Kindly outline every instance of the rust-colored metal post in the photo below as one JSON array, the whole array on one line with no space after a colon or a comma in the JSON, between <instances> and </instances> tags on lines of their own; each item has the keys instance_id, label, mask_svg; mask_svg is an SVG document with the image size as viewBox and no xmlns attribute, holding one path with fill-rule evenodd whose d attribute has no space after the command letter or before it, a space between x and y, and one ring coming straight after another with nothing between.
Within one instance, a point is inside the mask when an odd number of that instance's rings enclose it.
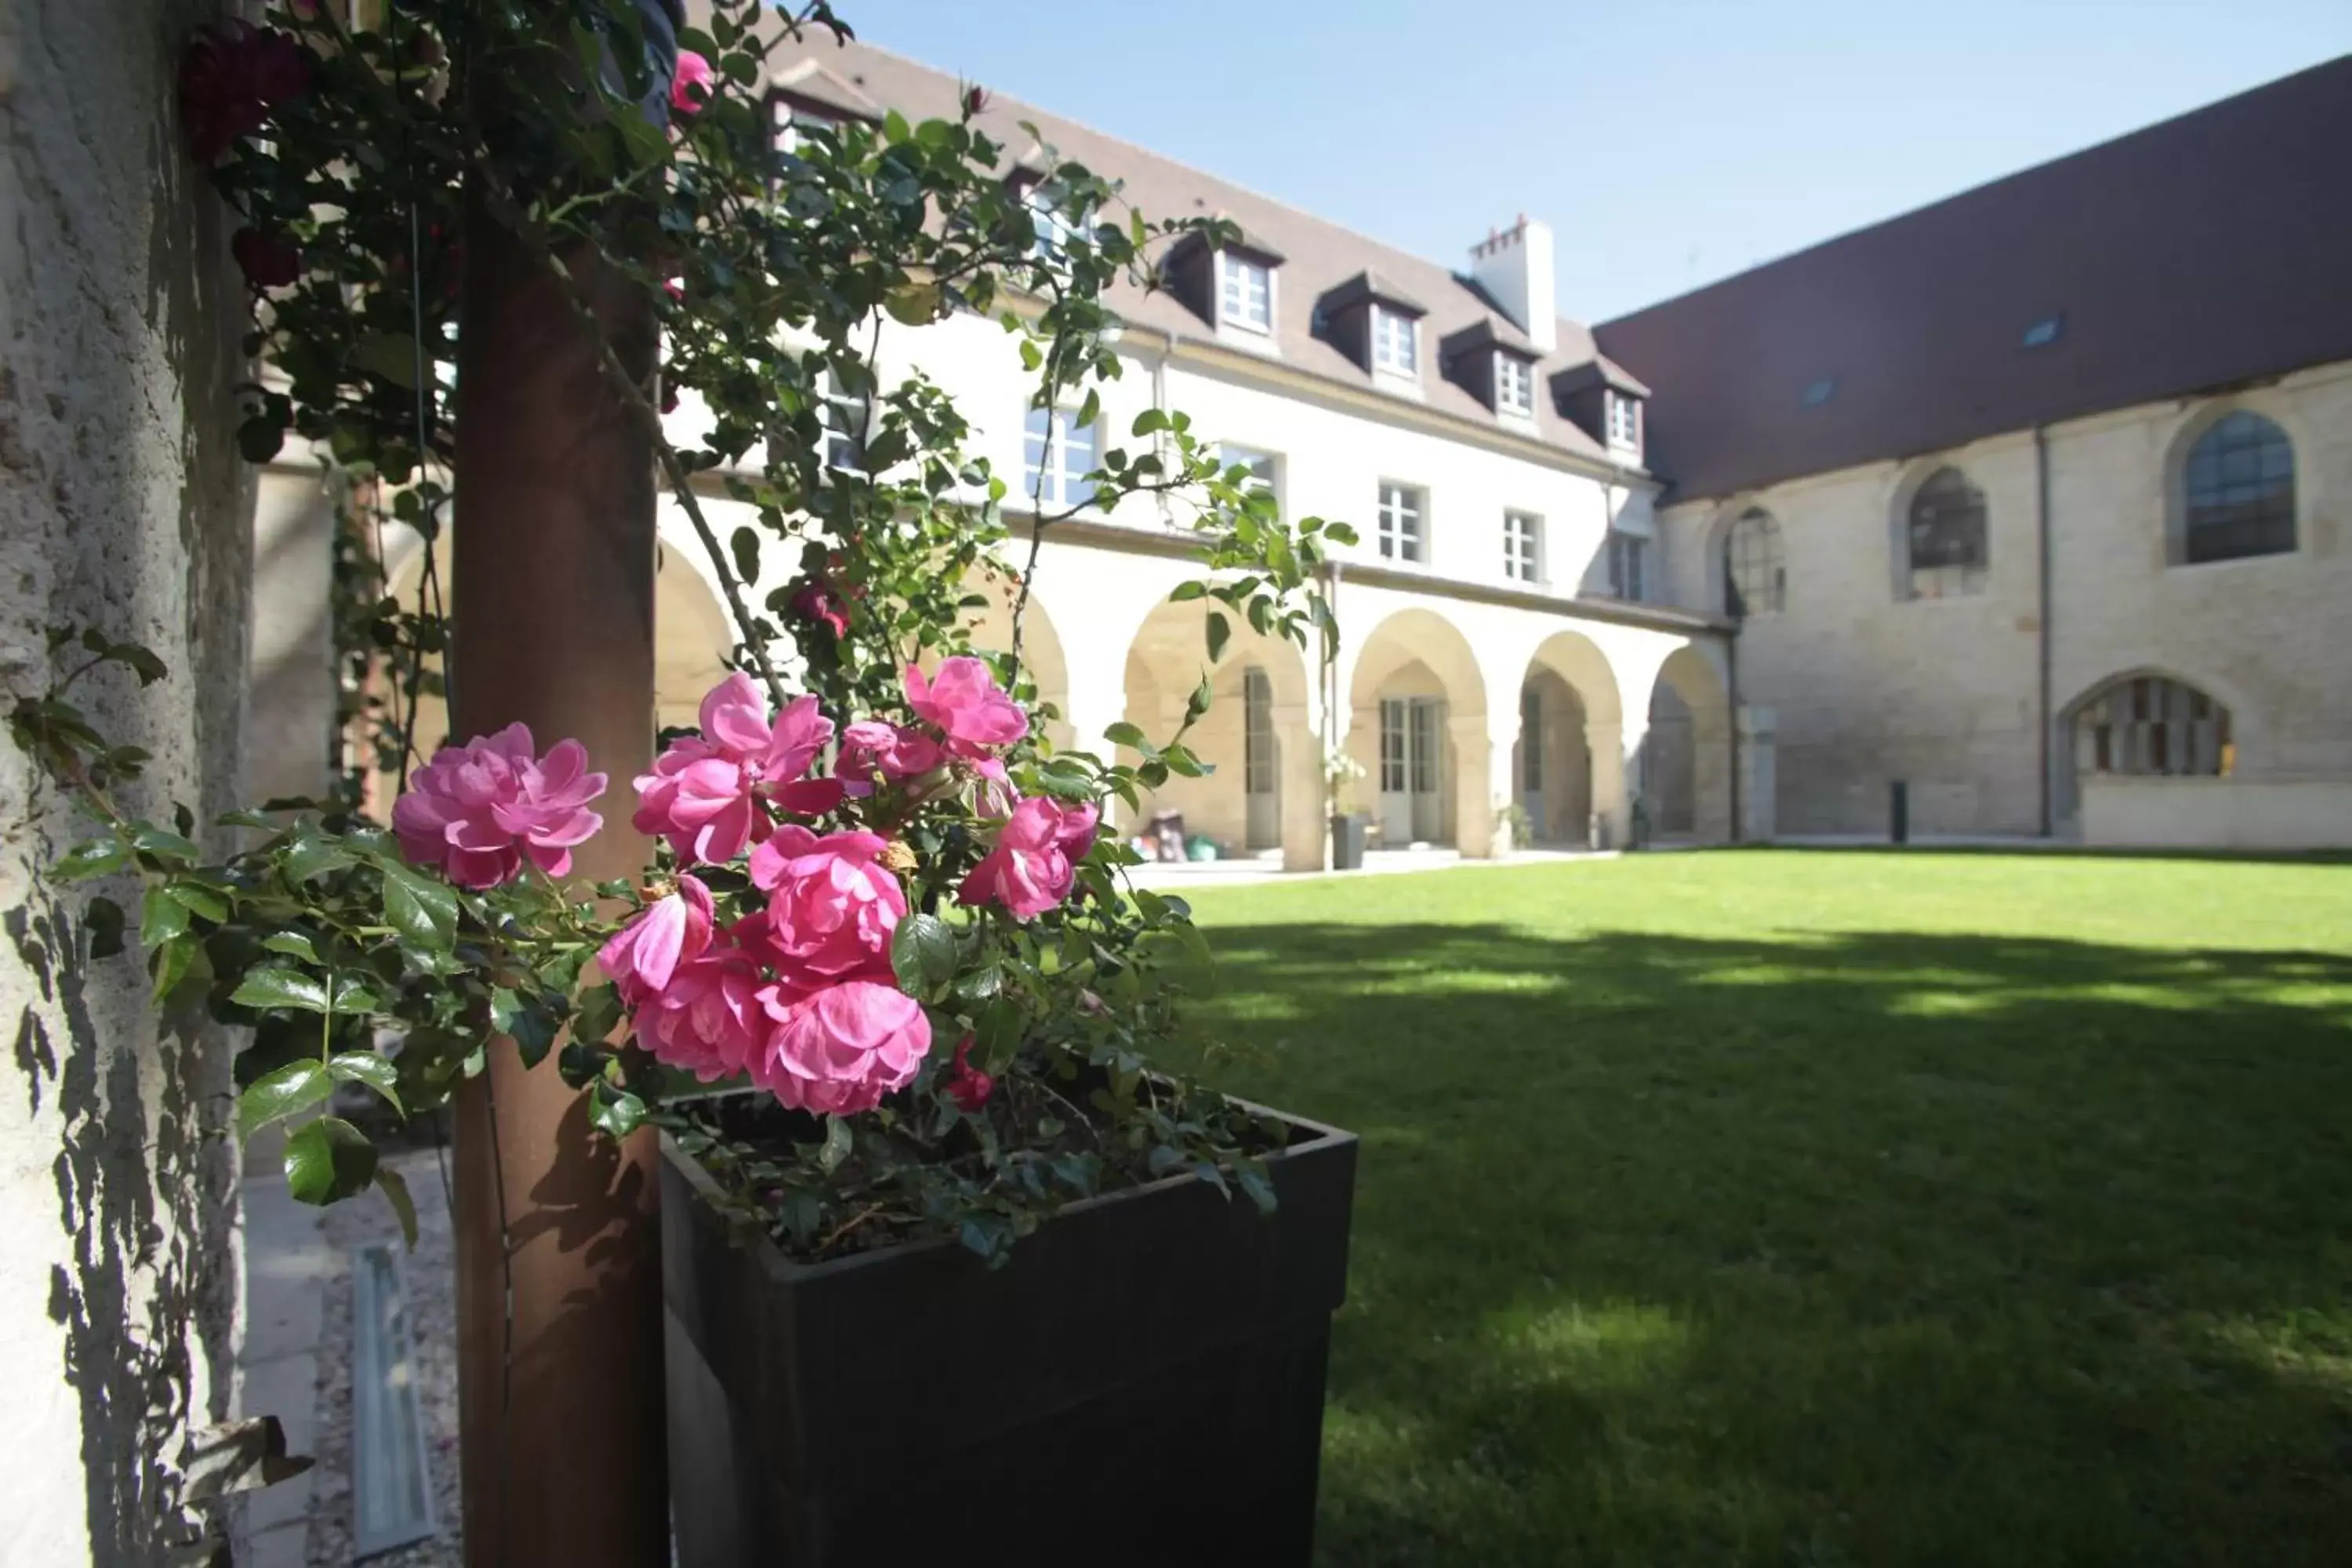
<instances>
[{"instance_id":1,"label":"rust-colored metal post","mask_svg":"<svg viewBox=\"0 0 2352 1568\"><path fill-rule=\"evenodd\" d=\"M464 1522L468 1568L656 1568L668 1562L656 1147L648 1131L617 1144L589 1126L584 1101L563 1085L551 1058L529 1071L503 1041L457 1100L455 1176ZM455 734L468 737L523 721L541 747L576 736L611 782L600 835L575 852L576 875L598 879L635 874L645 863L646 841L629 827L630 779L648 767L654 733L655 493L650 443L600 372L601 351L558 279L476 201L466 221L454 541ZM642 291L590 259L575 262L580 286L630 372L649 374L656 345L652 306Z\"/></svg>"}]
</instances>

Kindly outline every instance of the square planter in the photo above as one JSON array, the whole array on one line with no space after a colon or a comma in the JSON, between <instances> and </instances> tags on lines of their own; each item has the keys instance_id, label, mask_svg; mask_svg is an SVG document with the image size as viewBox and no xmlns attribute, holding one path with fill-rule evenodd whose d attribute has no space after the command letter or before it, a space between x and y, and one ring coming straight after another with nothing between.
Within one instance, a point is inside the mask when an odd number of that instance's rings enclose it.
<instances>
[{"instance_id":1,"label":"square planter","mask_svg":"<svg viewBox=\"0 0 2352 1568\"><path fill-rule=\"evenodd\" d=\"M1014 1562L1034 1568L1202 1564L1305 1568L1311 1552L1329 1320L1344 1296L1356 1138L1286 1117L1289 1145L1266 1159L1279 1206L1270 1217L1187 1174L1077 1203L1054 1215L996 1270L951 1241L925 1241L811 1265L787 1260L764 1235L738 1236L712 1203L718 1188L699 1164L664 1141L662 1198L670 1479L678 1568L892 1568L927 1563Z\"/></svg>"},{"instance_id":2,"label":"square planter","mask_svg":"<svg viewBox=\"0 0 2352 1568\"><path fill-rule=\"evenodd\" d=\"M1329 818L1332 845L1332 868L1336 870L1353 870L1362 868L1370 818L1362 814L1345 814Z\"/></svg>"}]
</instances>

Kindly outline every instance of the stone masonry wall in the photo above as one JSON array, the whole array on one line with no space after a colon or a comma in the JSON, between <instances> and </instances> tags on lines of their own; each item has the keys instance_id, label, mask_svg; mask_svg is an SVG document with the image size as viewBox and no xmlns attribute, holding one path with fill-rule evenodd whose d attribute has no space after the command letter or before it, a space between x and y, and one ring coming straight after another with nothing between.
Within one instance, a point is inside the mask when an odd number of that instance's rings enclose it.
<instances>
[{"instance_id":1,"label":"stone masonry wall","mask_svg":"<svg viewBox=\"0 0 2352 1568\"><path fill-rule=\"evenodd\" d=\"M1778 710L1779 833L1885 833L1889 780L1909 780L1915 832L2027 835L2040 829L2036 478L2032 433L2012 432L1951 451L1794 480L1760 492L1669 508L1664 515L1673 604L1720 607L1722 530L1752 505L1769 510L1780 527L1787 569L1786 613L1750 620L1739 637L1741 698ZM2179 399L2068 422L2048 431L2053 551L2053 701L2058 716L2110 678L2137 672L2167 673L2200 687L2231 709L2241 775L2352 777L2352 672L2345 637L2352 623L2352 548L2344 521L2352 495L2352 364L2316 367L2230 396ZM2191 566L2168 564L2167 529L2181 448L2219 412L2247 406L2281 422L2296 445L2299 534L2294 553ZM1895 523L1912 486L1946 462L1957 464L1987 494L1990 576L1984 595L1937 601L1902 600L1895 586Z\"/></svg>"},{"instance_id":2,"label":"stone masonry wall","mask_svg":"<svg viewBox=\"0 0 2352 1568\"><path fill-rule=\"evenodd\" d=\"M152 751L152 777L131 802L153 814L182 799L205 821L236 803L251 574L249 481L232 444L245 299L226 253L224 213L182 151L173 92L176 53L193 26L223 13L221 0L11 0L0 14L0 680L10 700L47 684L43 628L69 621L147 643L171 664L171 679L144 693L112 673L75 689L104 731ZM0 1420L10 1458L0 1473L0 1563L35 1564L160 1563L176 1542L177 1460L185 1434L226 1415L236 1316L235 1194L226 1042L159 1038L136 958L89 961L83 913L92 889L51 887L40 873L75 836L74 817L13 746L0 743L0 1002L15 1071L0 1073Z\"/></svg>"}]
</instances>

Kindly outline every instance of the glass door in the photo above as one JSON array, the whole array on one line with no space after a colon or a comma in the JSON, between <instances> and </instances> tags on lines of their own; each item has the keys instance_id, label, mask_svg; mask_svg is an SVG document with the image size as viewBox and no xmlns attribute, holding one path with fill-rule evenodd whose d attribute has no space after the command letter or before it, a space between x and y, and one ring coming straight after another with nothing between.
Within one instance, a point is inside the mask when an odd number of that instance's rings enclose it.
<instances>
[{"instance_id":1,"label":"glass door","mask_svg":"<svg viewBox=\"0 0 2352 1568\"><path fill-rule=\"evenodd\" d=\"M1253 850L1277 847L1281 841L1279 743L1275 726L1270 682L1263 668L1253 666L1244 671L1244 779L1246 803L1245 843Z\"/></svg>"}]
</instances>

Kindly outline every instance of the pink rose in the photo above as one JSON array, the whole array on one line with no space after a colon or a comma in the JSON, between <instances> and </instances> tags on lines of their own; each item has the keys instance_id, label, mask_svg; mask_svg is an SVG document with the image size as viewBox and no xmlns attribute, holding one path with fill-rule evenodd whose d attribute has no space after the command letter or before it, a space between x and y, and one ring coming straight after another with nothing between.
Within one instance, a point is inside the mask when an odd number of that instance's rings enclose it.
<instances>
[{"instance_id":1,"label":"pink rose","mask_svg":"<svg viewBox=\"0 0 2352 1568\"><path fill-rule=\"evenodd\" d=\"M770 893L765 938L789 988L798 990L851 978L890 978L889 947L893 931L908 908L897 876L878 861L887 842L877 835L863 832L836 833L821 837L804 827L787 824L752 852L750 875L755 886Z\"/></svg>"},{"instance_id":2,"label":"pink rose","mask_svg":"<svg viewBox=\"0 0 2352 1568\"><path fill-rule=\"evenodd\" d=\"M770 720L759 689L748 676L737 671L705 696L700 710L701 735L675 740L657 759L653 773L635 779L640 805L632 820L637 830L664 837L683 862L725 863L770 833L768 805L796 815L820 815L837 806L845 793L838 780L803 777L833 736L833 724L819 713L815 697L803 695Z\"/></svg>"},{"instance_id":3,"label":"pink rose","mask_svg":"<svg viewBox=\"0 0 2352 1568\"><path fill-rule=\"evenodd\" d=\"M625 1002L634 1005L667 986L679 965L698 958L710 943L715 909L705 884L689 875L678 878L677 889L651 905L605 942L597 954L598 968L618 987Z\"/></svg>"},{"instance_id":4,"label":"pink rose","mask_svg":"<svg viewBox=\"0 0 2352 1568\"><path fill-rule=\"evenodd\" d=\"M852 722L844 729L835 772L853 795L869 795L877 776L895 785L940 768L947 757L940 744L911 727L897 726L877 719Z\"/></svg>"},{"instance_id":5,"label":"pink rose","mask_svg":"<svg viewBox=\"0 0 2352 1568\"><path fill-rule=\"evenodd\" d=\"M715 85L715 71L709 61L698 52L682 49L678 52L672 82L670 100L673 110L681 116L697 113L711 95Z\"/></svg>"},{"instance_id":6,"label":"pink rose","mask_svg":"<svg viewBox=\"0 0 2352 1568\"><path fill-rule=\"evenodd\" d=\"M553 877L569 874L572 848L598 832L603 819L585 805L604 793L606 775L586 772L586 750L577 740L562 740L541 759L534 756L532 737L527 726L517 722L492 735L445 749L411 778L409 790L394 805L392 824L404 858L415 864L436 866L457 886L478 889L497 886L518 874L524 856Z\"/></svg>"},{"instance_id":7,"label":"pink rose","mask_svg":"<svg viewBox=\"0 0 2352 1568\"><path fill-rule=\"evenodd\" d=\"M1020 799L1005 819L993 847L968 875L956 894L961 902L972 906L992 901L1024 921L1058 906L1069 896L1076 879L1069 847L1082 836L1090 843L1097 817L1093 805L1070 806L1046 796Z\"/></svg>"},{"instance_id":8,"label":"pink rose","mask_svg":"<svg viewBox=\"0 0 2352 1568\"><path fill-rule=\"evenodd\" d=\"M767 988L755 963L747 954L730 946L714 948L676 970L667 986L635 1009L631 1019L640 1042L661 1061L691 1072L706 1082L755 1069L772 1026L761 998Z\"/></svg>"},{"instance_id":9,"label":"pink rose","mask_svg":"<svg viewBox=\"0 0 2352 1568\"><path fill-rule=\"evenodd\" d=\"M908 665L903 676L906 699L916 713L943 732L951 754L976 759L1022 740L1028 731L1028 716L1023 708L999 689L986 663L976 657L960 656L944 660L936 676L927 679L917 666Z\"/></svg>"},{"instance_id":10,"label":"pink rose","mask_svg":"<svg viewBox=\"0 0 2352 1568\"><path fill-rule=\"evenodd\" d=\"M767 1009L774 1023L752 1075L789 1107L838 1116L871 1110L885 1094L911 1081L930 1045L930 1023L919 1004L889 984L854 979L794 999L779 988L767 994Z\"/></svg>"}]
</instances>

